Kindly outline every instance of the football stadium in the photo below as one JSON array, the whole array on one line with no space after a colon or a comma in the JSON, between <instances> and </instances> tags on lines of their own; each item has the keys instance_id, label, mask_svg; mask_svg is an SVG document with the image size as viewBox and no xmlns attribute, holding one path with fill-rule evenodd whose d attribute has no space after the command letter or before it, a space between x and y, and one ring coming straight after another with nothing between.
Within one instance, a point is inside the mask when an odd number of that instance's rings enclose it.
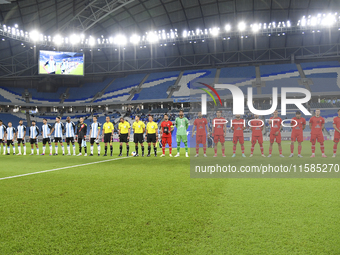
<instances>
[{"instance_id":1,"label":"football stadium","mask_svg":"<svg viewBox=\"0 0 340 255\"><path fill-rule=\"evenodd\" d=\"M340 254L339 230L340 154L338 150L340 132L340 0L168 0L0 0L0 254Z\"/></svg>"}]
</instances>

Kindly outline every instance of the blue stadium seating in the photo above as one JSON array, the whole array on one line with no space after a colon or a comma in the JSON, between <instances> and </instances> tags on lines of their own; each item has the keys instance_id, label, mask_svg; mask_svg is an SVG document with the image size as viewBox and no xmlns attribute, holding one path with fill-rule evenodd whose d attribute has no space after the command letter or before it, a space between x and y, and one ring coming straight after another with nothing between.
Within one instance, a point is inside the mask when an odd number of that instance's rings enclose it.
<instances>
[{"instance_id":1,"label":"blue stadium seating","mask_svg":"<svg viewBox=\"0 0 340 255\"><path fill-rule=\"evenodd\" d=\"M35 89L28 89L28 92L32 95L32 99L30 101L36 102L39 101L45 101L56 102L60 102L60 97L62 93L65 93L66 89L66 87L59 87L56 93L49 93L37 92L37 90ZM22 94L24 91L25 90L22 90Z\"/></svg>"}]
</instances>

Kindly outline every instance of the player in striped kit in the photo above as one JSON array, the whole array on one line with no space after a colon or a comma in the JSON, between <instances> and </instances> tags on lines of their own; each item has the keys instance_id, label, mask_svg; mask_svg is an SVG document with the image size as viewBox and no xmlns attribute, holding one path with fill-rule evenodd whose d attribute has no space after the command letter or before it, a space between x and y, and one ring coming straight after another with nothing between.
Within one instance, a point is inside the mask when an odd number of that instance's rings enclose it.
<instances>
[{"instance_id":1,"label":"player in striped kit","mask_svg":"<svg viewBox=\"0 0 340 255\"><path fill-rule=\"evenodd\" d=\"M6 130L7 136L7 155L10 155L10 145L12 145L13 153L14 156L15 154L15 149L14 142L16 135L16 129L12 126L12 122L8 122L8 126Z\"/></svg>"},{"instance_id":2,"label":"player in striped kit","mask_svg":"<svg viewBox=\"0 0 340 255\"><path fill-rule=\"evenodd\" d=\"M19 124L17 127L17 136L16 134L18 145L18 152L20 152L16 155L22 155L21 152L21 144L23 145L23 149L24 151L23 155L26 155L26 148L25 141L26 131L26 127L27 126L23 125L23 120L21 120L20 119Z\"/></svg>"},{"instance_id":3,"label":"player in striped kit","mask_svg":"<svg viewBox=\"0 0 340 255\"><path fill-rule=\"evenodd\" d=\"M76 125L72 122L70 117L67 117L65 127L66 140L68 153L67 156L71 156L70 146L70 142L72 143L73 149L73 156L76 156L76 150L74 136L75 138L75 129Z\"/></svg>"},{"instance_id":4,"label":"player in striped kit","mask_svg":"<svg viewBox=\"0 0 340 255\"><path fill-rule=\"evenodd\" d=\"M1 152L1 143L3 146L3 151L4 149L3 155L5 155L6 151L5 143L6 127L3 123L1 119L0 121L0 154Z\"/></svg>"},{"instance_id":5,"label":"player in striped kit","mask_svg":"<svg viewBox=\"0 0 340 255\"><path fill-rule=\"evenodd\" d=\"M101 126L101 124L97 122L97 116L93 116L93 123L91 125L90 132L90 136L91 152L90 156L93 156L93 146L96 141L98 152L98 156L100 156L101 147L100 146L99 141L99 137Z\"/></svg>"},{"instance_id":6,"label":"player in striped kit","mask_svg":"<svg viewBox=\"0 0 340 255\"><path fill-rule=\"evenodd\" d=\"M57 156L58 154L58 141L61 145L63 155L64 157L65 153L62 137L63 137L64 127L63 123L60 122L61 118L59 115L57 118L56 116L56 121L53 127L52 128L50 135L54 132L55 151L54 155Z\"/></svg>"},{"instance_id":7,"label":"player in striped kit","mask_svg":"<svg viewBox=\"0 0 340 255\"><path fill-rule=\"evenodd\" d=\"M50 144L49 145L49 155L52 156L52 146L51 139L49 133L50 135L52 127L51 125L47 123L47 119L43 119L43 124L41 128L41 131L43 139L43 153L40 155L45 155L46 147L46 143Z\"/></svg>"},{"instance_id":8,"label":"player in striped kit","mask_svg":"<svg viewBox=\"0 0 340 255\"><path fill-rule=\"evenodd\" d=\"M38 139L37 138L39 134L39 129L36 125L36 122L34 121L32 121L32 125L29 130L29 134L31 147L31 154L29 155L34 155L34 144L35 144L37 152L37 155L39 155Z\"/></svg>"}]
</instances>

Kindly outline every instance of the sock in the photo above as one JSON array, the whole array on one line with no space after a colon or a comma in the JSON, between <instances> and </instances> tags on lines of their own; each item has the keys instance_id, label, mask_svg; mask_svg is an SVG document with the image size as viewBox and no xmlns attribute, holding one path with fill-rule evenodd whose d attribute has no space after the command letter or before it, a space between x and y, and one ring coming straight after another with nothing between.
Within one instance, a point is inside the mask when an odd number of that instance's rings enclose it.
<instances>
[{"instance_id":1,"label":"sock","mask_svg":"<svg viewBox=\"0 0 340 255\"><path fill-rule=\"evenodd\" d=\"M163 144L162 149L163 154L165 154L165 146Z\"/></svg>"},{"instance_id":2,"label":"sock","mask_svg":"<svg viewBox=\"0 0 340 255\"><path fill-rule=\"evenodd\" d=\"M65 154L64 146L62 144L62 153Z\"/></svg>"},{"instance_id":3,"label":"sock","mask_svg":"<svg viewBox=\"0 0 340 255\"><path fill-rule=\"evenodd\" d=\"M105 154L107 154L107 146L105 146Z\"/></svg>"},{"instance_id":4,"label":"sock","mask_svg":"<svg viewBox=\"0 0 340 255\"><path fill-rule=\"evenodd\" d=\"M45 154L46 146L43 146L43 154Z\"/></svg>"},{"instance_id":5,"label":"sock","mask_svg":"<svg viewBox=\"0 0 340 255\"><path fill-rule=\"evenodd\" d=\"M120 154L122 154L122 145L120 145Z\"/></svg>"},{"instance_id":6,"label":"sock","mask_svg":"<svg viewBox=\"0 0 340 255\"><path fill-rule=\"evenodd\" d=\"M251 154L253 154L254 150L254 145L252 145L251 148Z\"/></svg>"},{"instance_id":7,"label":"sock","mask_svg":"<svg viewBox=\"0 0 340 255\"><path fill-rule=\"evenodd\" d=\"M199 154L199 144L196 144L196 154Z\"/></svg>"},{"instance_id":8,"label":"sock","mask_svg":"<svg viewBox=\"0 0 340 255\"><path fill-rule=\"evenodd\" d=\"M177 152L179 155L180 151L180 143L177 143Z\"/></svg>"},{"instance_id":9,"label":"sock","mask_svg":"<svg viewBox=\"0 0 340 255\"><path fill-rule=\"evenodd\" d=\"M279 152L281 156L282 154L282 149L279 149Z\"/></svg>"},{"instance_id":10,"label":"sock","mask_svg":"<svg viewBox=\"0 0 340 255\"><path fill-rule=\"evenodd\" d=\"M129 145L127 145L126 149L127 147L127 154L129 154Z\"/></svg>"},{"instance_id":11,"label":"sock","mask_svg":"<svg viewBox=\"0 0 340 255\"><path fill-rule=\"evenodd\" d=\"M337 150L337 144L335 143L333 147L333 153L336 154Z\"/></svg>"},{"instance_id":12,"label":"sock","mask_svg":"<svg viewBox=\"0 0 340 255\"><path fill-rule=\"evenodd\" d=\"M38 156L39 154L39 148L36 148L37 154Z\"/></svg>"},{"instance_id":13,"label":"sock","mask_svg":"<svg viewBox=\"0 0 340 255\"><path fill-rule=\"evenodd\" d=\"M302 145L299 145L298 148L298 153L300 156L302 149Z\"/></svg>"},{"instance_id":14,"label":"sock","mask_svg":"<svg viewBox=\"0 0 340 255\"><path fill-rule=\"evenodd\" d=\"M264 151L263 144L260 144L261 155L262 154L264 154Z\"/></svg>"},{"instance_id":15,"label":"sock","mask_svg":"<svg viewBox=\"0 0 340 255\"><path fill-rule=\"evenodd\" d=\"M93 145L91 145L90 150L91 150L91 154L93 154Z\"/></svg>"},{"instance_id":16,"label":"sock","mask_svg":"<svg viewBox=\"0 0 340 255\"><path fill-rule=\"evenodd\" d=\"M50 150L50 154L52 154L52 145L49 146Z\"/></svg>"},{"instance_id":17,"label":"sock","mask_svg":"<svg viewBox=\"0 0 340 255\"><path fill-rule=\"evenodd\" d=\"M55 146L55 154L58 154L58 146Z\"/></svg>"},{"instance_id":18,"label":"sock","mask_svg":"<svg viewBox=\"0 0 340 255\"><path fill-rule=\"evenodd\" d=\"M272 149L269 149L269 155L273 154L272 153Z\"/></svg>"},{"instance_id":19,"label":"sock","mask_svg":"<svg viewBox=\"0 0 340 255\"><path fill-rule=\"evenodd\" d=\"M236 145L234 143L233 148L233 154L237 153L236 152Z\"/></svg>"},{"instance_id":20,"label":"sock","mask_svg":"<svg viewBox=\"0 0 340 255\"><path fill-rule=\"evenodd\" d=\"M81 143L80 145L79 143L79 153L82 153Z\"/></svg>"},{"instance_id":21,"label":"sock","mask_svg":"<svg viewBox=\"0 0 340 255\"><path fill-rule=\"evenodd\" d=\"M144 146L142 146L142 155L144 155Z\"/></svg>"},{"instance_id":22,"label":"sock","mask_svg":"<svg viewBox=\"0 0 340 255\"><path fill-rule=\"evenodd\" d=\"M157 148L158 147L154 146L154 154L157 155Z\"/></svg>"},{"instance_id":23,"label":"sock","mask_svg":"<svg viewBox=\"0 0 340 255\"><path fill-rule=\"evenodd\" d=\"M172 147L173 146L169 145L169 154L172 154Z\"/></svg>"},{"instance_id":24,"label":"sock","mask_svg":"<svg viewBox=\"0 0 340 255\"><path fill-rule=\"evenodd\" d=\"M84 147L85 154L87 154L87 147Z\"/></svg>"},{"instance_id":25,"label":"sock","mask_svg":"<svg viewBox=\"0 0 340 255\"><path fill-rule=\"evenodd\" d=\"M217 148L214 148L214 151L216 155L217 153Z\"/></svg>"},{"instance_id":26,"label":"sock","mask_svg":"<svg viewBox=\"0 0 340 255\"><path fill-rule=\"evenodd\" d=\"M76 147L74 143L73 145L73 153L74 155L76 151Z\"/></svg>"},{"instance_id":27,"label":"sock","mask_svg":"<svg viewBox=\"0 0 340 255\"><path fill-rule=\"evenodd\" d=\"M324 144L322 143L320 143L320 148L323 155L324 153L325 150L324 149Z\"/></svg>"},{"instance_id":28,"label":"sock","mask_svg":"<svg viewBox=\"0 0 340 255\"><path fill-rule=\"evenodd\" d=\"M98 153L99 155L101 151L101 148L99 144L97 145Z\"/></svg>"},{"instance_id":29,"label":"sock","mask_svg":"<svg viewBox=\"0 0 340 255\"><path fill-rule=\"evenodd\" d=\"M150 154L151 150L151 146L148 146L148 154Z\"/></svg>"},{"instance_id":30,"label":"sock","mask_svg":"<svg viewBox=\"0 0 340 255\"><path fill-rule=\"evenodd\" d=\"M294 152L294 144L292 144L290 145L291 153L292 155Z\"/></svg>"},{"instance_id":31,"label":"sock","mask_svg":"<svg viewBox=\"0 0 340 255\"><path fill-rule=\"evenodd\" d=\"M203 149L205 155L206 153L206 148L207 150L206 144L203 144Z\"/></svg>"},{"instance_id":32,"label":"sock","mask_svg":"<svg viewBox=\"0 0 340 255\"><path fill-rule=\"evenodd\" d=\"M225 152L225 148L222 148L222 153L224 156Z\"/></svg>"},{"instance_id":33,"label":"sock","mask_svg":"<svg viewBox=\"0 0 340 255\"><path fill-rule=\"evenodd\" d=\"M69 155L70 153L70 145L67 145L67 149Z\"/></svg>"},{"instance_id":34,"label":"sock","mask_svg":"<svg viewBox=\"0 0 340 255\"><path fill-rule=\"evenodd\" d=\"M31 148L31 154L34 154L34 150L35 149Z\"/></svg>"},{"instance_id":35,"label":"sock","mask_svg":"<svg viewBox=\"0 0 340 255\"><path fill-rule=\"evenodd\" d=\"M138 146L139 145L135 146L135 149L137 155L138 153Z\"/></svg>"},{"instance_id":36,"label":"sock","mask_svg":"<svg viewBox=\"0 0 340 255\"><path fill-rule=\"evenodd\" d=\"M7 152L10 153L10 147L8 145Z\"/></svg>"},{"instance_id":37,"label":"sock","mask_svg":"<svg viewBox=\"0 0 340 255\"><path fill-rule=\"evenodd\" d=\"M312 152L314 155L315 151L315 145L312 145Z\"/></svg>"},{"instance_id":38,"label":"sock","mask_svg":"<svg viewBox=\"0 0 340 255\"><path fill-rule=\"evenodd\" d=\"M188 152L188 143L187 142L183 143L185 144L185 150L187 154Z\"/></svg>"},{"instance_id":39,"label":"sock","mask_svg":"<svg viewBox=\"0 0 340 255\"><path fill-rule=\"evenodd\" d=\"M4 154L6 151L6 145L3 146Z\"/></svg>"},{"instance_id":40,"label":"sock","mask_svg":"<svg viewBox=\"0 0 340 255\"><path fill-rule=\"evenodd\" d=\"M113 153L113 147L114 146L110 145L110 150L111 156Z\"/></svg>"},{"instance_id":41,"label":"sock","mask_svg":"<svg viewBox=\"0 0 340 255\"><path fill-rule=\"evenodd\" d=\"M243 155L245 150L244 145L243 144L242 146L241 144L241 149Z\"/></svg>"},{"instance_id":42,"label":"sock","mask_svg":"<svg viewBox=\"0 0 340 255\"><path fill-rule=\"evenodd\" d=\"M18 147L19 154L21 154L21 146Z\"/></svg>"},{"instance_id":43,"label":"sock","mask_svg":"<svg viewBox=\"0 0 340 255\"><path fill-rule=\"evenodd\" d=\"M26 155L26 145L23 145L24 152Z\"/></svg>"}]
</instances>

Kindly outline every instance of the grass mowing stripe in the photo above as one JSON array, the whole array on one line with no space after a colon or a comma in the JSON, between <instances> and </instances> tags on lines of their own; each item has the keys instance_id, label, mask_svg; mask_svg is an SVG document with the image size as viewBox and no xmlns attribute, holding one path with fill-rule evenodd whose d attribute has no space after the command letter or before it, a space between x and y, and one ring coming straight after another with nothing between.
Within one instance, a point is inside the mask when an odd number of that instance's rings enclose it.
<instances>
[{"instance_id":1,"label":"grass mowing stripe","mask_svg":"<svg viewBox=\"0 0 340 255\"><path fill-rule=\"evenodd\" d=\"M121 159L125 159L130 157L123 157L121 158L117 158L100 161L87 163L83 164L76 165L59 168L47 170L40 171L29 173L19 175L4 177L0 178L0 180L10 179L15 178L27 176L32 175L49 172L62 170L72 168L83 166L87 166L89 165L101 163L113 161Z\"/></svg>"}]
</instances>

